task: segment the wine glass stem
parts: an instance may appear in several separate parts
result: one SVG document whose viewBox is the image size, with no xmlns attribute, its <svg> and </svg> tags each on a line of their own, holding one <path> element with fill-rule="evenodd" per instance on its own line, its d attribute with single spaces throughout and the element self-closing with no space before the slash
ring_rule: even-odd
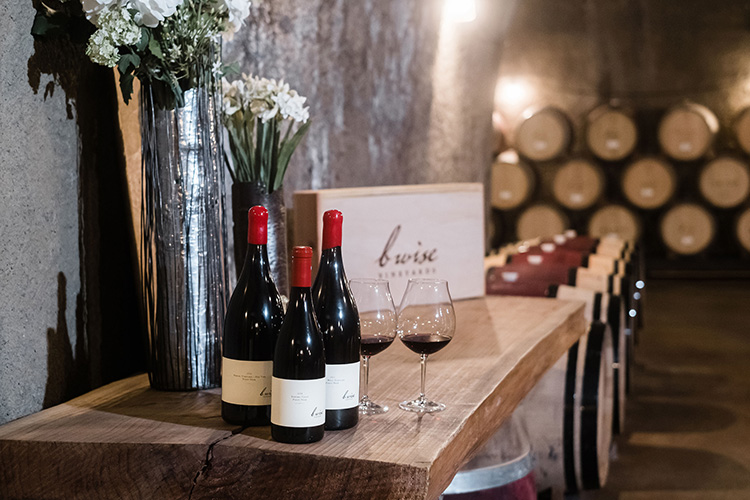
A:
<svg viewBox="0 0 750 500">
<path fill-rule="evenodd" d="M 366 402 L 369 398 L 368 396 L 369 374 L 369 360 L 370 356 L 363 356 L 364 377 L 363 378 L 363 388 L 361 400 Z"/>
<path fill-rule="evenodd" d="M 421 389 L 419 397 L 419 401 L 422 403 L 426 402 L 425 389 L 426 372 L 427 360 L 427 354 L 421 354 Z"/>
</svg>

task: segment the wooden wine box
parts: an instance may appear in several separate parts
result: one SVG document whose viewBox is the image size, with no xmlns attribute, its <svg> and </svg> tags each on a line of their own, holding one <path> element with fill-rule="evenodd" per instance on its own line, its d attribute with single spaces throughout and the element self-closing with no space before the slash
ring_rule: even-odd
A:
<svg viewBox="0 0 750 500">
<path fill-rule="evenodd" d="M 295 191 L 293 212 L 295 245 L 310 245 L 314 250 L 314 274 L 316 271 L 321 249 L 323 213 L 331 208 L 343 212 L 344 220 L 342 245 L 347 278 L 383 278 L 389 280 L 394 300 L 398 306 L 409 278 L 438 278 L 447 280 L 452 297 L 456 299 L 484 296 L 483 260 L 484 256 L 484 189 L 481 183 L 455 183 L 447 184 L 393 186 Z"/>
</svg>

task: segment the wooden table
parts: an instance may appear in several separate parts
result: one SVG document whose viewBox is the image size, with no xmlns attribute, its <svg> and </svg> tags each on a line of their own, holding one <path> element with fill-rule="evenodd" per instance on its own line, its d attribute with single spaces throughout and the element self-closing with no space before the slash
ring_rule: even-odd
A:
<svg viewBox="0 0 750 500">
<path fill-rule="evenodd" d="M 355 429 L 327 433 L 321 442 L 308 445 L 287 445 L 270 441 L 270 427 L 235 429 L 220 420 L 220 390 L 177 393 L 150 390 L 145 374 L 110 384 L 63 404 L 0 426 L 0 498 L 107 498 L 128 499 L 215 498 L 344 499 L 436 499 L 462 465 L 492 435 L 541 376 L 585 331 L 582 303 L 545 299 L 506 297 L 489 297 L 456 302 L 457 329 L 454 340 L 442 351 L 430 357 L 427 376 L 427 395 L 449 406 L 443 413 L 422 416 L 397 409 L 398 401 L 417 396 L 419 385 L 419 358 L 397 341 L 386 351 L 372 359 L 370 397 L 392 408 L 385 415 L 363 418 Z"/>
</svg>

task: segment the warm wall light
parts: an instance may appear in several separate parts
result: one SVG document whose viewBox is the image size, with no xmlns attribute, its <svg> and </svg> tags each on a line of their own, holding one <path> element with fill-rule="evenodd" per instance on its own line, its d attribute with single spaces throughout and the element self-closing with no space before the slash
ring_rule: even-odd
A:
<svg viewBox="0 0 750 500">
<path fill-rule="evenodd" d="M 529 90 L 527 84 L 521 80 L 503 80 L 496 86 L 496 102 L 499 104 L 513 105 L 513 104 L 525 102 L 529 97 Z"/>
<path fill-rule="evenodd" d="M 445 0 L 444 9 L 444 19 L 458 23 L 471 22 L 476 18 L 476 9 L 475 0 Z"/>
</svg>

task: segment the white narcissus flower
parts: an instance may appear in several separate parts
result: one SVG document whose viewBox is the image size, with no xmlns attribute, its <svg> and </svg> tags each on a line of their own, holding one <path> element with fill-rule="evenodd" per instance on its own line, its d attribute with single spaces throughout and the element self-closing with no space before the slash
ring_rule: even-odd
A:
<svg viewBox="0 0 750 500">
<path fill-rule="evenodd" d="M 174 14 L 178 6 L 182 4 L 184 0 L 131 0 L 131 4 L 138 12 L 135 20 L 141 25 L 152 28 L 156 27 L 168 17 Z"/>
<path fill-rule="evenodd" d="M 241 79 L 230 84 L 224 78 L 223 88 L 225 107 L 225 114 L 231 115 L 240 108 L 249 111 L 250 115 L 260 118 L 263 124 L 273 119 L 290 119 L 296 122 L 306 123 L 309 118 L 309 108 L 303 106 L 307 98 L 300 95 L 282 80 L 278 81 L 271 79 L 261 78 L 243 74 Z"/>
<path fill-rule="evenodd" d="M 119 0 L 81 0 L 82 6 L 88 20 L 92 22 L 95 26 L 99 26 L 98 20 L 99 16 L 104 9 L 117 3 Z"/>
<path fill-rule="evenodd" d="M 296 91 L 292 90 L 290 92 L 282 93 L 274 97 L 274 101 L 278 104 L 281 115 L 283 119 L 291 119 L 296 122 L 306 123 L 309 118 L 309 108 L 303 107 L 307 97 L 299 96 Z"/>
<path fill-rule="evenodd" d="M 240 80 L 234 82 L 230 84 L 226 78 L 222 78 L 223 101 L 225 114 L 230 116 L 243 108 L 243 91 L 244 83 Z"/>
<path fill-rule="evenodd" d="M 245 19 L 249 16 L 251 2 L 247 0 L 218 0 L 218 4 L 224 7 L 228 13 L 227 28 L 227 34 L 231 35 L 241 28 Z"/>
</svg>

